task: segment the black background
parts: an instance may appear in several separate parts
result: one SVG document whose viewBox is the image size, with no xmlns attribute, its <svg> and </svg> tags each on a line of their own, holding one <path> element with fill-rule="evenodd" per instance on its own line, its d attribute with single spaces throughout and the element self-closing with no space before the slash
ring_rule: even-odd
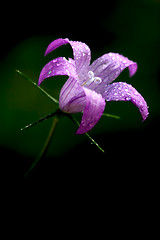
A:
<svg viewBox="0 0 160 240">
<path fill-rule="evenodd" d="M 52 192 L 58 201 L 63 199 L 67 199 L 74 196 L 75 201 L 80 198 L 83 203 L 86 198 L 91 194 L 93 198 L 108 199 L 117 206 L 117 202 L 127 198 L 126 205 L 132 204 L 135 211 L 136 207 L 140 207 L 144 215 L 148 203 L 147 200 L 150 195 L 156 200 L 159 171 L 159 112 L 159 102 L 152 102 L 154 105 L 154 111 L 152 116 L 152 107 L 150 102 L 154 92 L 150 93 L 149 84 L 144 85 L 144 81 L 142 78 L 142 84 L 146 90 L 144 91 L 148 104 L 151 109 L 150 114 L 144 125 L 136 128 L 119 129 L 118 131 L 100 133 L 95 136 L 95 140 L 105 149 L 106 153 L 102 153 L 93 145 L 87 139 L 61 158 L 57 157 L 47 157 L 41 160 L 30 174 L 25 180 L 25 198 L 33 190 L 37 189 L 47 193 L 47 198 Z M 155 81 L 158 91 L 160 90 L 159 77 L 158 59 L 159 45 L 159 31 L 158 27 L 159 11 L 159 6 L 158 1 L 133 1 L 129 8 L 128 1 L 121 0 L 119 1 L 112 1 L 106 6 L 101 2 L 89 5 L 85 2 L 73 3 L 75 4 L 64 3 L 58 4 L 47 2 L 40 3 L 36 6 L 32 3 L 27 3 L 21 6 L 17 6 L 14 12 L 5 8 L 6 15 L 1 22 L 2 26 L 1 33 L 1 48 L 0 50 L 1 62 L 5 59 L 6 55 L 18 44 L 33 36 L 55 36 L 85 42 L 94 51 L 106 53 L 112 47 L 111 51 L 120 49 L 127 53 L 127 49 L 125 49 L 125 43 L 131 40 L 135 33 L 130 31 L 130 29 L 137 29 L 137 34 L 134 38 L 142 47 L 144 42 L 144 52 L 150 51 L 152 59 L 150 68 L 157 66 L 154 76 L 150 76 L 150 81 Z M 21 181 L 19 176 L 23 176 L 23 159 L 25 162 L 25 172 L 34 160 L 2 146 L 1 149 L 1 156 L 5 156 L 5 162 L 3 167 L 6 180 L 18 176 L 18 180 Z M 156 33 L 153 37 L 156 43 L 153 47 L 154 40 L 149 46 L 150 33 L 147 34 L 147 27 L 149 31 L 153 28 Z M 134 53 L 134 60 L 137 56 L 140 62 L 140 49 L 133 49 L 130 53 Z M 138 29 L 139 23 L 145 29 Z M 144 30 L 144 35 L 139 33 Z M 147 14 L 151 11 L 151 17 Z M 144 24 L 150 22 L 149 26 Z M 106 46 L 109 46 L 105 52 Z M 49 189 L 49 195 L 46 189 Z"/>
</svg>

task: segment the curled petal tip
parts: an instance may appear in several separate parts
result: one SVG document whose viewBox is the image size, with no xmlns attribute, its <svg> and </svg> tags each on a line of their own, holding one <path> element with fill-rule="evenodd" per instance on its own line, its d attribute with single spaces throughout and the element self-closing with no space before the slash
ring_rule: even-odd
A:
<svg viewBox="0 0 160 240">
<path fill-rule="evenodd" d="M 134 63 L 130 65 L 129 68 L 129 76 L 132 77 L 136 72 L 138 68 L 138 67 L 137 63 Z"/>
<path fill-rule="evenodd" d="M 49 77 L 60 75 L 66 75 L 70 77 L 72 77 L 76 79 L 78 78 L 75 67 L 74 62 L 69 61 L 65 58 L 64 57 L 60 57 L 55 59 L 54 59 L 45 65 L 42 70 L 39 77 L 38 85 L 40 85 L 44 79 L 45 79 Z"/>
<path fill-rule="evenodd" d="M 144 122 L 146 120 L 149 114 L 148 108 L 149 108 L 146 103 L 146 106 L 141 109 L 143 110 L 140 110 L 142 117 L 143 120 L 141 121 Z"/>
<path fill-rule="evenodd" d="M 69 43 L 69 39 L 67 38 L 64 39 L 60 38 L 61 39 L 57 39 L 50 43 L 47 48 L 45 52 L 45 56 L 49 54 L 49 53 L 62 45 Z"/>
<path fill-rule="evenodd" d="M 148 111 L 148 107 L 146 102 L 142 96 L 132 85 L 122 82 L 116 82 L 118 83 L 113 83 L 107 87 L 106 91 L 105 92 L 105 97 L 107 101 L 131 101 L 139 110 L 142 116 L 143 122 L 147 118 L 149 113 Z"/>
</svg>

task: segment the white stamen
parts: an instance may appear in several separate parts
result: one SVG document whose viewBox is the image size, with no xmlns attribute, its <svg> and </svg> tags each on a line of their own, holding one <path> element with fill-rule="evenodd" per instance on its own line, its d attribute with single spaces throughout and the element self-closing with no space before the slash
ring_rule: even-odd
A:
<svg viewBox="0 0 160 240">
<path fill-rule="evenodd" d="M 100 77 L 94 77 L 94 82 L 98 84 L 100 84 L 102 81 Z"/>
<path fill-rule="evenodd" d="M 94 73 L 91 71 L 89 71 L 88 74 L 89 79 L 95 78 L 94 77 Z"/>
<path fill-rule="evenodd" d="M 88 74 L 89 79 L 88 80 L 84 82 L 82 86 L 86 85 L 87 86 L 88 86 L 93 82 L 97 84 L 100 84 L 102 81 L 100 77 L 94 77 L 94 73 L 91 71 L 89 71 Z"/>
</svg>

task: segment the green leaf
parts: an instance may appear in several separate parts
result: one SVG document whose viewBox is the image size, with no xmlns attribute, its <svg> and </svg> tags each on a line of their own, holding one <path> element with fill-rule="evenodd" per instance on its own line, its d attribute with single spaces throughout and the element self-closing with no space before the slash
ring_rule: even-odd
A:
<svg viewBox="0 0 160 240">
<path fill-rule="evenodd" d="M 96 145 L 99 149 L 101 151 L 104 153 L 105 153 L 105 152 L 95 140 L 87 133 L 85 133 L 87 137 L 91 140 L 92 143 Z"/>
<path fill-rule="evenodd" d="M 95 140 L 87 133 L 84 134 L 90 139 L 92 143 L 96 145 L 99 149 L 101 151 L 104 153 L 105 153 L 105 152 Z M 68 115 L 72 121 L 78 125 L 79 126 L 80 126 L 79 122 L 70 115 Z"/>
<path fill-rule="evenodd" d="M 120 119 L 120 117 L 118 116 L 105 113 L 104 112 L 102 116 L 110 117 L 111 118 Z"/>
<path fill-rule="evenodd" d="M 49 98 L 56 104 L 59 105 L 59 104 L 58 100 L 54 98 L 49 94 L 42 88 L 39 86 L 33 81 L 28 77 L 20 71 L 18 70 L 15 71 L 20 74 L 22 77 L 23 75 L 23 78 L 30 82 L 36 87 L 40 90 Z"/>
<path fill-rule="evenodd" d="M 37 124 L 38 124 L 43 121 L 48 119 L 57 115 L 59 115 L 59 113 L 61 113 L 60 109 L 57 109 L 56 111 L 50 114 L 48 114 L 48 115 L 41 118 L 37 121 L 33 123 L 26 125 L 25 127 L 20 129 L 22 131 L 36 125 Z"/>
</svg>

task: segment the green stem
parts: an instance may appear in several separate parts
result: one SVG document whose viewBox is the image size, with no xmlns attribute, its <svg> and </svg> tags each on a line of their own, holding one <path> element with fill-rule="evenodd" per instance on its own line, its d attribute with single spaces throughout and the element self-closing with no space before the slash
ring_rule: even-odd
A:
<svg viewBox="0 0 160 240">
<path fill-rule="evenodd" d="M 26 178 L 31 171 L 36 165 L 39 161 L 45 154 L 51 141 L 52 135 L 53 135 L 53 131 L 54 131 L 59 119 L 56 117 L 55 117 L 52 124 L 48 135 L 44 145 L 42 149 L 37 157 L 34 161 L 29 169 L 24 176 Z"/>
</svg>

